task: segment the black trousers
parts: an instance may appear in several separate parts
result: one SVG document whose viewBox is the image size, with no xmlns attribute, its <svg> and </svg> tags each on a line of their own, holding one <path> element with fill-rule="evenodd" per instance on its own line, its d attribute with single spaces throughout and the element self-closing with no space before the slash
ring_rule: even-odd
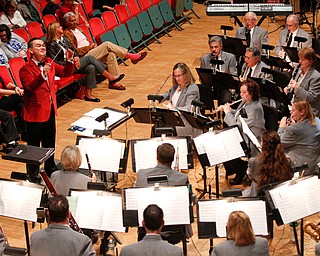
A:
<svg viewBox="0 0 320 256">
<path fill-rule="evenodd" d="M 0 130 L 0 143 L 8 143 L 14 140 L 19 140 L 19 135 L 13 118 L 10 112 L 0 109 L 0 119 L 1 123 Z"/>
<path fill-rule="evenodd" d="M 56 132 L 55 114 L 53 105 L 52 104 L 50 116 L 48 120 L 44 122 L 26 122 L 27 128 L 27 144 L 29 145 L 47 148 L 55 148 Z M 45 160 L 44 168 L 49 178 L 51 175 L 57 168 L 54 162 L 54 155 L 52 155 L 46 162 Z M 39 166 L 27 164 L 27 173 L 30 179 L 37 179 L 39 172 Z"/>
<path fill-rule="evenodd" d="M 17 127 L 18 131 L 25 132 L 25 127 L 24 122 L 22 117 L 23 101 L 23 97 L 16 94 L 13 94 L 9 96 L 3 96 L 0 100 L 0 109 L 8 111 L 15 111 L 17 114 L 18 122 Z"/>
</svg>

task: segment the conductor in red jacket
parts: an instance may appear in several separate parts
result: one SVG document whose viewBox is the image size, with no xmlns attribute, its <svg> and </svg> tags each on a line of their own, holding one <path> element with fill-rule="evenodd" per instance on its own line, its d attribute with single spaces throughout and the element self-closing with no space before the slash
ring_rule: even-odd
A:
<svg viewBox="0 0 320 256">
<path fill-rule="evenodd" d="M 57 89 L 54 79 L 55 75 L 62 77 L 72 75 L 74 69 L 73 58 L 73 53 L 70 49 L 66 51 L 66 57 L 67 61 L 64 67 L 53 62 L 52 59 L 46 57 L 46 48 L 44 42 L 38 38 L 32 38 L 28 44 L 28 50 L 30 54 L 30 60 L 20 69 L 20 78 L 25 92 L 24 95 L 24 100 L 23 117 L 26 122 L 27 128 L 27 141 L 28 145 L 36 146 L 40 146 L 48 148 L 55 148 L 56 129 L 55 118 L 57 111 L 56 93 Z M 27 165 L 27 173 L 31 182 L 39 182 L 39 166 Z M 57 168 L 54 162 L 54 155 L 45 162 L 45 170 L 49 177 Z"/>
</svg>

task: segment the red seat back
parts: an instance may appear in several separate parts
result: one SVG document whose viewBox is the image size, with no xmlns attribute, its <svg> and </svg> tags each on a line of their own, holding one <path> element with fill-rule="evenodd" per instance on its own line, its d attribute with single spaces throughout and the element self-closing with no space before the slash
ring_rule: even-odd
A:
<svg viewBox="0 0 320 256">
<path fill-rule="evenodd" d="M 30 39 L 29 35 L 25 28 L 17 28 L 19 29 L 15 29 L 13 33 L 14 33 L 22 38 L 27 42 L 25 43 L 28 43 Z"/>
<path fill-rule="evenodd" d="M 138 2 L 142 11 L 144 11 L 148 9 L 151 5 L 151 2 L 148 0 L 138 0 Z"/>
<path fill-rule="evenodd" d="M 19 74 L 20 70 L 25 64 L 25 62 L 22 57 L 16 57 L 9 60 L 9 65 L 11 72 L 16 84 L 17 85 L 22 88 L 21 80 L 20 79 Z"/>
<path fill-rule="evenodd" d="M 141 11 L 139 6 L 136 0 L 126 0 L 126 3 L 128 7 L 129 12 L 131 17 L 137 16 Z"/>
<path fill-rule="evenodd" d="M 104 23 L 107 30 L 111 30 L 115 27 L 119 25 L 119 23 L 116 16 L 114 12 L 110 11 L 107 11 L 103 12 L 101 17 Z"/>
<path fill-rule="evenodd" d="M 41 38 L 45 36 L 45 35 L 40 24 L 37 22 L 31 22 L 27 24 L 26 28 L 29 34 L 30 38 L 35 38 L 33 37 Z"/>
<path fill-rule="evenodd" d="M 106 29 L 100 18 L 91 18 L 89 21 L 90 28 L 97 43 L 98 44 L 102 43 L 101 42 L 100 35 L 106 31 Z"/>
<path fill-rule="evenodd" d="M 46 30 L 47 30 L 48 25 L 54 22 L 57 22 L 57 20 L 55 16 L 56 15 L 49 14 L 44 16 L 43 15 L 42 20 L 44 25 Z"/>
<path fill-rule="evenodd" d="M 115 8 L 115 10 L 117 17 L 119 21 L 119 23 L 123 24 L 127 22 L 126 21 L 130 19 L 130 18 L 129 14 L 125 5 L 117 5 L 113 8 Z"/>
</svg>

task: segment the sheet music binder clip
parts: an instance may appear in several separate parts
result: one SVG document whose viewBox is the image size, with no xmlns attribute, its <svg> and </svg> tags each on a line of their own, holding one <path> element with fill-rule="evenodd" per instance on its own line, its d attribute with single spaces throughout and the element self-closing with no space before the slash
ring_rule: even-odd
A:
<svg viewBox="0 0 320 256">
<path fill-rule="evenodd" d="M 227 202 L 230 203 L 236 202 L 236 198 L 234 197 L 229 197 L 228 199 L 227 197 Z"/>
<path fill-rule="evenodd" d="M 130 116 L 131 114 L 130 109 L 131 111 L 131 105 L 135 104 L 134 103 L 134 99 L 132 98 L 129 99 L 120 104 L 122 107 L 126 108 L 127 115 Z"/>
</svg>

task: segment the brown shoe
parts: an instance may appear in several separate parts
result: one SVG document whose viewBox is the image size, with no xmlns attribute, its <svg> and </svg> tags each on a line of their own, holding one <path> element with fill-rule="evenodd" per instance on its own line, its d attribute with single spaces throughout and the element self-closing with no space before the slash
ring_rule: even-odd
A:
<svg viewBox="0 0 320 256">
<path fill-rule="evenodd" d="M 147 56 L 148 52 L 144 51 L 146 52 L 143 52 L 139 55 L 141 55 L 139 59 L 134 60 L 130 61 L 134 64 L 136 64 L 142 60 Z"/>
<path fill-rule="evenodd" d="M 109 89 L 122 90 L 126 90 L 126 89 L 123 85 L 116 83 L 114 84 L 109 84 Z"/>
</svg>

